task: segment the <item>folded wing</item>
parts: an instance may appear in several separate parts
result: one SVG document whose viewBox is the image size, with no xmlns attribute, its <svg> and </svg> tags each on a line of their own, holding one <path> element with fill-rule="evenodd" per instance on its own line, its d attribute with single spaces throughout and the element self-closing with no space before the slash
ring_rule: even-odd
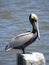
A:
<svg viewBox="0 0 49 65">
<path fill-rule="evenodd" d="M 34 33 L 29 32 L 28 33 L 24 33 L 17 36 L 13 38 L 12 39 L 10 43 L 10 46 L 13 47 L 18 47 L 23 45 L 27 42 L 32 38 L 34 37 L 33 34 Z"/>
</svg>

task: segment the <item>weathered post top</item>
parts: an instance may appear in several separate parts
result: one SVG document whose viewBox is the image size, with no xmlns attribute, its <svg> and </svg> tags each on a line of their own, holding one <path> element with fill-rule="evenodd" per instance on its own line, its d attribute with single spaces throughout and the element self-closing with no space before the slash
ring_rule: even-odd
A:
<svg viewBox="0 0 49 65">
<path fill-rule="evenodd" d="M 46 65 L 45 58 L 43 54 L 38 52 L 34 52 L 31 54 L 19 54 L 17 58 L 17 65 Z"/>
</svg>

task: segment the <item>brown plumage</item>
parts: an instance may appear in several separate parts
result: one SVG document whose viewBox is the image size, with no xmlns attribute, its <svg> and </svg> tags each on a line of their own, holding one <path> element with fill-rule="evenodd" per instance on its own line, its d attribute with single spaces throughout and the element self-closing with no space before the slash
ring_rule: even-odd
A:
<svg viewBox="0 0 49 65">
<path fill-rule="evenodd" d="M 21 49 L 23 52 L 24 53 L 26 52 L 24 51 L 27 46 L 34 42 L 37 38 L 38 37 L 40 39 L 39 29 L 38 24 L 38 18 L 36 14 L 30 14 L 29 19 L 32 26 L 32 32 L 23 33 L 12 38 L 8 45 L 6 45 L 5 50 L 7 51 L 11 49 Z"/>
</svg>

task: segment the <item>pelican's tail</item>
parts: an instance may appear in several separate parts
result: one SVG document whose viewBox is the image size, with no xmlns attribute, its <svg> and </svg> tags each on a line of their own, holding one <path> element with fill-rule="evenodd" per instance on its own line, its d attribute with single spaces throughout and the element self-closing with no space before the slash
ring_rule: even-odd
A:
<svg viewBox="0 0 49 65">
<path fill-rule="evenodd" d="M 11 50 L 11 48 L 9 44 L 7 46 L 6 44 L 5 51 L 7 51 Z"/>
</svg>

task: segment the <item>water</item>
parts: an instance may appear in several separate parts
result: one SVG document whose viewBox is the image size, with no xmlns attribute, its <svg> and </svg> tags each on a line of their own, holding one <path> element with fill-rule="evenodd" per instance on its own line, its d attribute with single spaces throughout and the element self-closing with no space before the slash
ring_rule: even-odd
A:
<svg viewBox="0 0 49 65">
<path fill-rule="evenodd" d="M 5 52 L 4 47 L 5 49 L 5 47 L 8 43 L 12 37 L 19 34 L 30 30 L 30 32 L 32 28 L 31 27 L 30 23 L 29 22 L 29 18 L 28 18 L 30 13 L 34 13 L 38 15 L 39 19 L 39 23 L 40 33 L 41 36 L 40 41 L 38 40 L 35 41 L 37 42 L 33 42 L 35 43 L 26 48 L 26 52 L 34 52 L 32 51 L 37 52 L 41 52 L 45 55 L 46 61 L 46 65 L 49 65 L 49 0 L 0 0 L 0 65 L 14 65 L 12 64 L 16 65 L 16 54 L 21 52 L 22 54 L 22 51 L 16 50 L 12 50 L 8 52 Z"/>
</svg>

